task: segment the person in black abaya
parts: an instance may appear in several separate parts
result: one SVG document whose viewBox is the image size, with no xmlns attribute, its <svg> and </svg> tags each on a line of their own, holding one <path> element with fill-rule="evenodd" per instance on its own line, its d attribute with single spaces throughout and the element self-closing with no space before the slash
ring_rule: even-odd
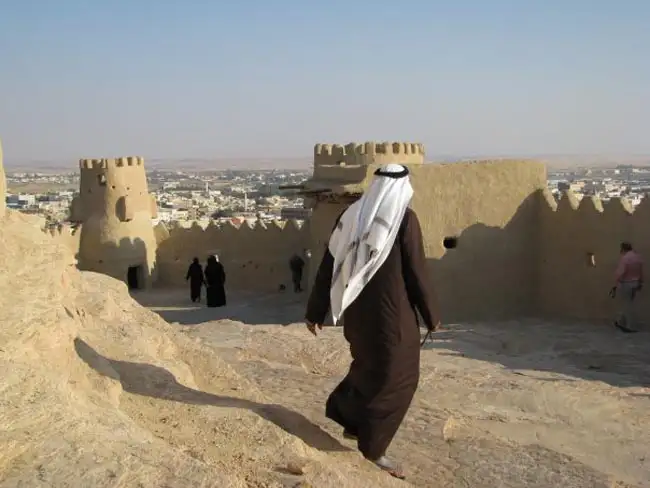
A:
<svg viewBox="0 0 650 488">
<path fill-rule="evenodd" d="M 303 271 L 305 264 L 304 259 L 295 253 L 290 259 L 289 264 L 292 276 L 292 280 L 294 288 L 294 292 L 297 293 L 302 292 L 302 287 L 301 287 L 303 276 Z"/>
<path fill-rule="evenodd" d="M 225 284 L 226 278 L 225 270 L 223 266 L 218 260 L 218 256 L 214 255 L 207 258 L 207 264 L 204 271 L 205 279 L 207 287 L 206 291 L 207 301 L 207 306 L 211 308 L 225 306 L 226 302 Z"/>
<path fill-rule="evenodd" d="M 339 217 L 314 281 L 305 316 L 308 330 L 315 336 L 330 309 L 335 324 L 342 320 L 344 335 L 350 345 L 352 361 L 348 374 L 329 396 L 326 405 L 326 416 L 343 427 L 343 437 L 357 440 L 358 447 L 364 457 L 395 477 L 404 478 L 403 468 L 385 454 L 407 412 L 417 388 L 419 379 L 420 341 L 417 313 L 421 315 L 425 326 L 431 331 L 438 329 L 439 321 L 435 293 L 428 275 L 421 228 L 416 213 L 408 207 L 413 193 L 408 176 L 409 170 L 402 165 L 390 164 L 379 169 L 367 191 Z"/>
<path fill-rule="evenodd" d="M 186 276 L 186 281 L 189 280 L 190 282 L 190 297 L 193 302 L 200 302 L 201 293 L 201 289 L 204 283 L 204 278 L 203 271 L 198 258 L 195 257 L 189 267 Z"/>
</svg>

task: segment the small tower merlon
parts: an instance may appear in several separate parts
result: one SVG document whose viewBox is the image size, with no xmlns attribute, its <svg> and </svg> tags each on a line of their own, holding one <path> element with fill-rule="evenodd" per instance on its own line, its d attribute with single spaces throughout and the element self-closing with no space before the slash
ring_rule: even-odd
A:
<svg viewBox="0 0 650 488">
<path fill-rule="evenodd" d="M 344 146 L 339 144 L 315 144 L 314 149 L 314 166 L 348 166 L 395 163 L 414 164 L 424 164 L 425 152 L 423 144 L 406 142 L 351 142 Z"/>
<path fill-rule="evenodd" d="M 138 166 L 144 166 L 144 158 L 136 156 L 131 156 L 129 157 L 93 159 L 80 159 L 79 164 L 80 169 L 85 170 L 100 170 L 105 169 Z"/>
<path fill-rule="evenodd" d="M 81 170 L 87 169 L 94 170 L 107 169 L 108 165 L 107 159 L 81 159 L 79 162 L 79 166 Z"/>
</svg>

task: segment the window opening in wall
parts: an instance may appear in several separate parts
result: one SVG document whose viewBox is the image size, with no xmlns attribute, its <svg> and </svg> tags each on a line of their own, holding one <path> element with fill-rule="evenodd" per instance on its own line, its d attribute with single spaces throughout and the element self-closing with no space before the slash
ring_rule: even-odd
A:
<svg viewBox="0 0 650 488">
<path fill-rule="evenodd" d="M 445 249 L 455 249 L 457 246 L 457 237 L 445 237 L 443 240 L 443 245 Z"/>
<path fill-rule="evenodd" d="M 596 267 L 596 265 L 595 254 L 591 252 L 588 252 L 586 256 L 587 258 L 587 266 L 592 267 Z"/>
<path fill-rule="evenodd" d="M 106 176 L 103 174 L 99 174 L 101 175 L 97 175 L 98 184 L 101 186 L 106 186 L 107 180 L 106 181 Z"/>
<path fill-rule="evenodd" d="M 142 266 L 133 266 L 128 268 L 127 275 L 127 283 L 129 290 L 133 290 L 140 289 L 141 285 L 140 281 Z"/>
</svg>

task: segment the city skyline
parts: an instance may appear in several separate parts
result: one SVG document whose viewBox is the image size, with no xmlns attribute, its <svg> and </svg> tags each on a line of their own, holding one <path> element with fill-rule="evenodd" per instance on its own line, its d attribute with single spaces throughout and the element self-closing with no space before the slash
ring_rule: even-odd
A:
<svg viewBox="0 0 650 488">
<path fill-rule="evenodd" d="M 633 0 L 621 2 L 551 1 L 536 5 L 504 0 L 489 2 L 362 2 L 307 5 L 289 0 L 266 4 L 256 1 L 225 5 L 190 6 L 171 0 L 164 4 L 118 1 L 90 6 L 78 0 L 64 0 L 56 5 L 38 0 L 7 5 L 0 20 L 0 94 L 0 133 L 8 169 L 36 161 L 74 164 L 79 158 L 140 154 L 149 161 L 191 159 L 241 163 L 245 160 L 304 160 L 307 167 L 316 142 L 344 143 L 367 140 L 403 140 L 423 142 L 430 160 L 483 156 L 590 155 L 596 157 L 650 155 L 650 142 L 645 135 L 650 106 L 650 65 L 643 59 L 650 35 L 644 24 L 650 16 L 650 4 Z"/>
</svg>

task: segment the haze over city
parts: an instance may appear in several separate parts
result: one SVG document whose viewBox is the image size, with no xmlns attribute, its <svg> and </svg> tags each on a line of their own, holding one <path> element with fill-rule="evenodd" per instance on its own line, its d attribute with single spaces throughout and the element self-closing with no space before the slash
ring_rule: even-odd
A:
<svg viewBox="0 0 650 488">
<path fill-rule="evenodd" d="M 572 162 L 649 164 L 650 66 L 648 60 L 650 4 L 641 0 L 614 2 L 577 0 L 538 2 L 509 1 L 303 2 L 289 0 L 194 4 L 171 0 L 162 3 L 125 1 L 99 2 L 26 0 L 5 5 L 0 20 L 0 130 L 8 169 L 34 165 L 74 166 L 79 157 L 145 156 L 149 164 L 189 161 L 235 166 L 308 166 L 314 142 L 344 143 L 355 140 L 410 140 L 425 143 L 428 161 L 470 157 L 529 156 Z"/>
</svg>

